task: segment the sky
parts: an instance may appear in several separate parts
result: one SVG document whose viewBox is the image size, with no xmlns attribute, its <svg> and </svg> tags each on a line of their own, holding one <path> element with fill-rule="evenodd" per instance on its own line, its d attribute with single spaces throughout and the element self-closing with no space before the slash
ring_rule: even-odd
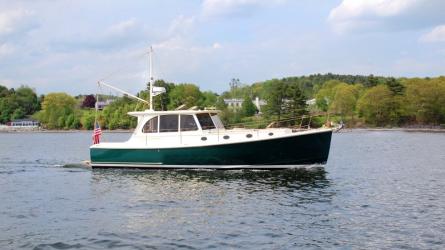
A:
<svg viewBox="0 0 445 250">
<path fill-rule="evenodd" d="M 195 83 L 203 90 L 209 90 L 220 93 L 229 88 L 229 80 L 238 77 L 243 85 L 269 79 L 323 73 L 378 75 L 402 77 L 421 77 L 445 75 L 445 0 L 186 0 L 165 0 L 161 1 L 139 0 L 118 1 L 104 0 L 0 0 L 0 84 L 8 87 L 31 86 L 40 94 L 52 92 L 66 92 L 73 95 L 96 93 L 99 80 L 134 93 L 143 88 L 148 80 L 148 50 L 151 45 L 154 51 L 153 58 L 154 78 L 179 83 Z"/>
</svg>

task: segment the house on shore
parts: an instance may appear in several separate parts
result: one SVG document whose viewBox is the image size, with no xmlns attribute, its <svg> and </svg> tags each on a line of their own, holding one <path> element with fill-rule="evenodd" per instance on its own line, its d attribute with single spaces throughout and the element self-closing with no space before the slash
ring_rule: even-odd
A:
<svg viewBox="0 0 445 250">
<path fill-rule="evenodd" d="M 16 119 L 12 121 L 7 123 L 7 126 L 15 128 L 37 128 L 41 125 L 40 124 L 37 120 L 31 119 Z"/>
<path fill-rule="evenodd" d="M 110 105 L 114 100 L 108 99 L 104 101 L 97 101 L 95 105 L 95 108 L 99 110 L 103 110 L 106 106 Z"/>
<path fill-rule="evenodd" d="M 240 109 L 242 105 L 243 101 L 243 99 L 237 98 L 233 98 L 229 99 L 224 99 L 225 104 L 230 108 L 233 109 Z M 256 97 L 254 101 L 253 99 L 252 102 L 256 107 L 258 111 L 261 111 L 261 106 L 262 106 L 266 105 L 266 101 L 261 99 L 258 98 L 260 97 Z"/>
<path fill-rule="evenodd" d="M 231 109 L 234 110 L 241 109 L 243 101 L 243 99 L 237 98 L 232 98 L 230 99 L 224 99 L 225 104 Z M 267 102 L 265 100 L 261 99 L 258 97 L 256 97 L 255 100 L 252 100 L 253 103 L 256 107 L 259 113 L 260 112 L 261 114 L 261 107 L 267 104 Z M 315 108 L 316 103 L 316 99 L 314 98 L 312 99 L 306 100 L 305 102 L 309 109 L 311 109 Z M 285 99 L 284 102 L 289 102 L 290 100 Z"/>
</svg>

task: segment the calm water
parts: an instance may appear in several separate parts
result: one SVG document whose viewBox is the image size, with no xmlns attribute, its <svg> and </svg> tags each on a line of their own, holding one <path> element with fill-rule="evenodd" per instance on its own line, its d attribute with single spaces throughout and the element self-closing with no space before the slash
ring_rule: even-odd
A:
<svg viewBox="0 0 445 250">
<path fill-rule="evenodd" d="M 316 167 L 308 170 L 274 171 L 149 171 L 127 170 L 88 170 L 75 165 L 88 157 L 91 133 L 48 133 L 0 134 L 0 249 L 68 249 L 72 248 L 99 249 L 107 248 L 128 249 L 228 248 L 265 249 L 326 248 L 359 249 L 445 249 L 445 134 L 393 132 L 352 132 L 334 134 L 328 165 L 323 168 Z M 108 140 L 124 140 L 128 134 L 104 134 Z"/>
</svg>

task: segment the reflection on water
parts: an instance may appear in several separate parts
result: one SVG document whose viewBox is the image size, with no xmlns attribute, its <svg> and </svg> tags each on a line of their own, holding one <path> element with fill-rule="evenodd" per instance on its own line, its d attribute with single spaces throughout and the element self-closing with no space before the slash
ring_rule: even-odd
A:
<svg viewBox="0 0 445 250">
<path fill-rule="evenodd" d="M 118 169 L 93 169 L 93 180 L 113 179 L 112 180 L 129 178 L 135 181 L 145 183 L 151 183 L 161 181 L 176 181 L 189 183 L 202 182 L 213 184 L 232 182 L 238 183 L 242 182 L 248 184 L 265 184 L 270 185 L 270 188 L 277 187 L 294 187 L 310 185 L 318 186 L 322 187 L 328 184 L 326 177 L 326 172 L 324 168 L 320 167 L 299 168 L 284 170 L 277 170 L 273 171 L 263 170 L 183 170 L 170 170 Z"/>
<path fill-rule="evenodd" d="M 330 182 L 326 177 L 326 173 L 323 167 L 313 167 L 308 169 L 303 168 L 299 169 L 268 171 L 244 170 L 231 170 L 227 171 L 209 170 L 204 171 L 198 170 L 156 170 L 94 169 L 92 175 L 92 188 L 101 190 L 101 187 L 107 187 L 114 186 L 122 192 L 129 194 L 133 197 L 144 199 L 167 200 L 173 201 L 188 199 L 192 197 L 196 200 L 205 200 L 207 195 L 213 193 L 225 195 L 230 192 L 234 192 L 238 197 L 245 196 L 251 196 L 256 193 L 258 195 L 274 193 L 275 198 L 279 199 L 283 196 L 293 196 L 292 203 L 298 203 L 317 202 L 333 195 L 333 192 L 323 192 L 322 190 L 330 186 Z"/>
<path fill-rule="evenodd" d="M 250 242 L 249 245 L 260 247 L 268 241 L 262 240 L 263 235 L 268 239 L 286 237 L 290 234 L 283 234 L 286 230 L 300 225 L 303 213 L 308 216 L 307 208 L 318 204 L 329 203 L 335 193 L 328 189 L 331 182 L 326 178 L 325 168 L 313 167 L 315 168 L 271 171 L 233 170 L 228 171 L 168 170 L 136 170 L 96 169 L 92 171 L 91 186 L 92 195 L 98 200 L 108 201 L 107 207 L 113 207 L 113 213 L 108 215 L 106 210 L 101 212 L 100 216 L 105 218 L 114 214 L 119 214 L 119 226 L 127 232 L 141 232 L 152 237 L 175 239 L 170 233 L 180 228 L 180 231 L 194 237 L 193 241 L 186 240 L 186 246 L 193 247 L 198 247 L 202 244 L 211 244 L 207 240 L 213 238 L 212 242 L 221 248 L 228 237 L 240 242 Z M 246 233 L 258 230 L 262 231 L 257 237 Z M 238 247 L 242 245 L 233 244 L 226 247 Z M 319 216 L 318 212 L 314 212 L 314 216 Z"/>
</svg>

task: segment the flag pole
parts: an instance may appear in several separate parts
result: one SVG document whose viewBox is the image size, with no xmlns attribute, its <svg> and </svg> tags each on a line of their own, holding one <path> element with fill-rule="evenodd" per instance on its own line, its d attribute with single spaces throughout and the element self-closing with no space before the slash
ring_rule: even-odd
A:
<svg viewBox="0 0 445 250">
<path fill-rule="evenodd" d="M 96 124 L 98 113 L 99 99 L 99 95 L 98 93 L 100 90 L 99 91 L 100 87 L 100 81 L 97 82 L 98 86 L 98 91 L 96 91 L 96 95 L 95 110 L 95 121 L 94 121 Z"/>
<path fill-rule="evenodd" d="M 96 93 L 95 113 L 95 118 L 93 126 L 93 133 L 92 137 L 93 141 L 93 144 L 97 144 L 100 143 L 100 135 L 102 134 L 99 123 L 98 124 L 98 119 L 99 97 L 99 93 L 101 85 L 100 81 L 97 82 L 98 86 L 98 90 Z"/>
</svg>

